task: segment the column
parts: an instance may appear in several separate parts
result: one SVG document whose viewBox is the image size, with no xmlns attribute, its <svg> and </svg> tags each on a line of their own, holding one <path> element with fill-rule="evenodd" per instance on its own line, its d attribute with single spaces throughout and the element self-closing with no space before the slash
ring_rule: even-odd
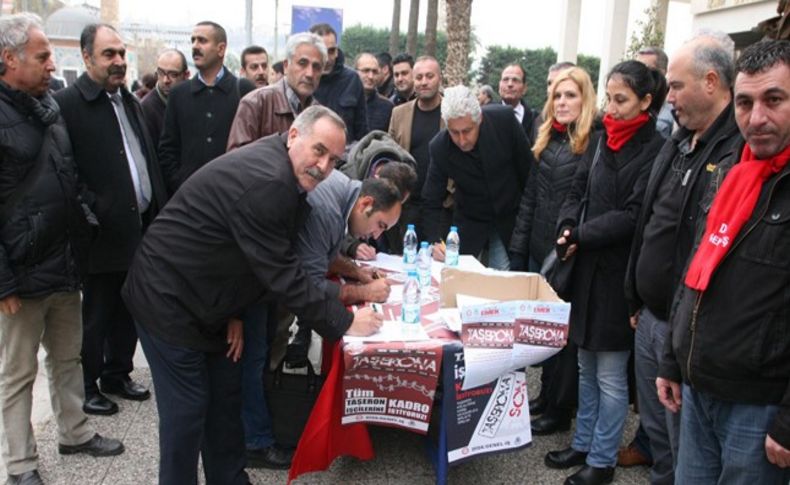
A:
<svg viewBox="0 0 790 485">
<path fill-rule="evenodd" d="M 567 61 L 576 63 L 578 51 L 578 41 L 580 26 L 581 0 L 562 0 L 561 15 L 562 23 L 560 29 L 560 34 L 557 63 Z"/>
<path fill-rule="evenodd" d="M 606 81 L 606 75 L 612 67 L 622 60 L 625 50 L 628 18 L 629 12 L 630 0 L 606 0 L 603 35 L 604 35 L 604 46 L 601 59 L 597 90 L 597 95 L 599 106 L 601 106 L 606 97 L 605 89 Z"/>
</svg>

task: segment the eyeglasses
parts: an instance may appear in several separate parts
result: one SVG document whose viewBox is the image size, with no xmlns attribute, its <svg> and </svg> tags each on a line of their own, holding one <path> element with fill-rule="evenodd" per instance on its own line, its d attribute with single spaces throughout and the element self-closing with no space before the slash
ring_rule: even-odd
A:
<svg viewBox="0 0 790 485">
<path fill-rule="evenodd" d="M 156 68 L 156 74 L 160 77 L 166 77 L 172 80 L 173 80 L 181 76 L 184 72 L 185 71 L 166 71 L 160 68 Z"/>
</svg>

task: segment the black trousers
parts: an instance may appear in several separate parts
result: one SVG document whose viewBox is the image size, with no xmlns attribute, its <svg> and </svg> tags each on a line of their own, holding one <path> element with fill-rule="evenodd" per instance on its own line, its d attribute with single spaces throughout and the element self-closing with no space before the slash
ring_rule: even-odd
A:
<svg viewBox="0 0 790 485">
<path fill-rule="evenodd" d="M 197 485 L 198 456 L 201 456 L 207 485 L 246 485 L 250 481 L 244 469 L 246 465 L 246 452 L 241 414 L 241 364 L 232 362 L 223 352 L 202 352 L 167 343 L 149 334 L 142 326 L 138 325 L 138 332 L 152 375 L 159 419 L 160 474 L 159 485 Z"/>
<path fill-rule="evenodd" d="M 97 380 L 116 383 L 128 379 L 133 367 L 133 358 L 136 346 L 137 336 L 133 320 L 121 296 L 120 291 L 126 277 L 126 272 L 89 274 L 85 280 L 83 292 L 83 342 L 81 354 L 86 396 L 98 392 Z"/>
</svg>

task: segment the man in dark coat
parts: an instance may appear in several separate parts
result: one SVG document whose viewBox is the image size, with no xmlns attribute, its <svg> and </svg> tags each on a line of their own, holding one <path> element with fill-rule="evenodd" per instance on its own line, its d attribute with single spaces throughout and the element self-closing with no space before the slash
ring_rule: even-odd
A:
<svg viewBox="0 0 790 485">
<path fill-rule="evenodd" d="M 377 58 L 369 53 L 360 53 L 355 60 L 355 67 L 362 82 L 365 94 L 368 124 L 370 130 L 388 131 L 391 116 L 394 105 L 390 100 L 378 93 L 377 88 L 377 83 L 380 73 Z"/>
<path fill-rule="evenodd" d="M 166 201 L 166 192 L 153 145 L 146 129 L 140 103 L 124 86 L 126 70 L 125 46 L 119 34 L 108 24 L 91 24 L 83 30 L 80 41 L 86 72 L 71 86 L 55 94 L 68 129 L 81 179 L 87 184 L 88 202 L 96 214 L 100 226 L 99 235 L 90 248 L 89 266 L 83 293 L 83 340 L 82 357 L 85 391 L 85 411 L 94 414 L 112 414 L 118 412 L 118 406 L 98 391 L 97 380 L 101 379 L 101 390 L 127 399 L 144 400 L 151 396 L 149 391 L 129 378 L 137 338 L 132 318 L 120 296 L 120 289 L 132 258 L 146 227 Z"/>
<path fill-rule="evenodd" d="M 319 103 L 335 111 L 345 121 L 347 128 L 347 142 L 350 143 L 361 139 L 369 130 L 367 119 L 365 95 L 362 84 L 356 71 L 346 66 L 344 54 L 337 45 L 337 35 L 334 29 L 328 24 L 315 24 L 308 31 L 322 37 L 327 48 L 328 58 L 321 81 L 315 92 L 315 97 Z"/>
<path fill-rule="evenodd" d="M 724 46 L 708 37 L 702 37 L 689 42 L 674 54 L 668 75 L 670 87 L 668 98 L 679 114 L 679 128 L 666 142 L 656 158 L 647 185 L 645 198 L 639 216 L 626 272 L 625 289 L 632 326 L 636 328 L 634 354 L 637 396 L 639 400 L 640 422 L 648 436 L 653 464 L 651 470 L 651 484 L 672 484 L 678 447 L 679 417 L 665 409 L 659 401 L 655 388 L 655 382 L 669 327 L 667 322 L 673 298 L 693 245 L 696 222 L 702 214 L 700 203 L 714 169 L 723 160 L 730 159 L 742 142 L 734 117 L 731 92 L 734 66 L 732 48 Z"/>
<path fill-rule="evenodd" d="M 199 22 L 194 28 L 192 36 L 192 57 L 198 72 L 189 82 L 183 83 L 172 90 L 167 105 L 164 127 L 159 147 L 159 156 L 168 190 L 172 194 L 193 173 L 209 161 L 225 153 L 231 126 L 240 99 L 256 87 L 247 78 L 239 79 L 223 65 L 227 44 L 227 36 L 224 28 L 213 22 Z"/>
<path fill-rule="evenodd" d="M 526 74 L 524 69 L 519 63 L 513 63 L 506 66 L 502 71 L 499 86 L 499 94 L 503 105 L 511 106 L 515 115 L 522 127 L 529 141 L 530 146 L 534 143 L 535 133 L 536 129 L 534 125 L 534 121 L 537 115 L 526 103 L 523 99 L 527 91 Z"/>
<path fill-rule="evenodd" d="M 509 268 L 508 247 L 529 169 L 535 163 L 525 135 L 509 108 L 497 105 L 480 107 L 475 95 L 464 85 L 446 89 L 441 105 L 442 117 L 448 127 L 438 133 L 430 143 L 430 164 L 422 194 L 425 217 L 423 221 L 427 240 L 437 242 L 445 236 L 437 230 L 448 178 L 455 180 L 455 209 L 453 221 L 458 228 L 461 242 L 460 249 L 462 254 L 480 255 L 486 249 L 488 267 L 504 270 Z M 434 246 L 434 258 L 444 260 L 444 250 L 441 244 Z"/>
<path fill-rule="evenodd" d="M 344 123 L 326 107 L 309 107 L 297 118 L 287 134 L 268 136 L 224 155 L 197 172 L 183 186 L 149 229 L 137 254 L 124 289 L 124 298 L 133 310 L 154 381 L 160 421 L 160 485 L 197 483 L 198 454 L 202 453 L 207 483 L 246 485 L 244 436 L 241 419 L 241 366 L 237 363 L 242 347 L 239 314 L 255 302 L 279 302 L 327 339 L 336 340 L 346 333 L 366 336 L 378 330 L 382 317 L 365 308 L 352 316 L 332 292 L 320 291 L 311 283 L 294 250 L 297 234 L 309 210 L 305 195 L 327 176 L 345 149 Z"/>
<path fill-rule="evenodd" d="M 57 422 L 61 454 L 82 452 L 97 456 L 117 455 L 125 450 L 120 442 L 97 435 L 81 408 L 84 397 L 79 353 L 82 339 L 80 309 L 80 264 L 89 244 L 90 230 L 86 217 L 93 215 L 80 204 L 77 171 L 67 133 L 57 105 L 48 92 L 48 83 L 55 68 L 51 47 L 38 17 L 27 13 L 0 18 L 0 52 L 3 58 L 0 73 L 0 279 L 0 418 L 3 424 L 2 457 L 9 476 L 7 484 L 43 485 L 37 470 L 38 462 L 35 437 L 30 423 L 34 384 L 37 372 L 39 343 L 46 349 L 51 398 Z"/>
<path fill-rule="evenodd" d="M 189 78 L 189 72 L 186 59 L 183 53 L 175 49 L 170 49 L 161 53 L 157 60 L 157 82 L 153 90 L 143 97 L 141 104 L 145 119 L 154 147 L 158 146 L 164 122 L 167 102 L 171 89 Z"/>
</svg>

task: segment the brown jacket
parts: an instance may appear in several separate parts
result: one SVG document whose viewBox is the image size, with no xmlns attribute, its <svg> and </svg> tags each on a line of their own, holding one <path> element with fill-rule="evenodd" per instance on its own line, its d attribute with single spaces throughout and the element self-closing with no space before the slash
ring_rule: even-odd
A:
<svg viewBox="0 0 790 485">
<path fill-rule="evenodd" d="M 232 124 L 228 140 L 227 151 L 243 146 L 265 136 L 288 131 L 295 118 L 294 114 L 287 100 L 286 93 L 286 79 L 284 78 L 274 84 L 257 89 L 244 96 L 240 102 Z M 312 97 L 308 105 L 318 104 Z"/>
<path fill-rule="evenodd" d="M 417 101 L 416 99 L 397 106 L 393 109 L 389 127 L 389 133 L 397 143 L 405 149 L 411 152 L 411 138 L 412 124 L 414 115 L 414 111 Z M 440 117 L 440 130 L 445 128 L 445 121 Z"/>
</svg>

